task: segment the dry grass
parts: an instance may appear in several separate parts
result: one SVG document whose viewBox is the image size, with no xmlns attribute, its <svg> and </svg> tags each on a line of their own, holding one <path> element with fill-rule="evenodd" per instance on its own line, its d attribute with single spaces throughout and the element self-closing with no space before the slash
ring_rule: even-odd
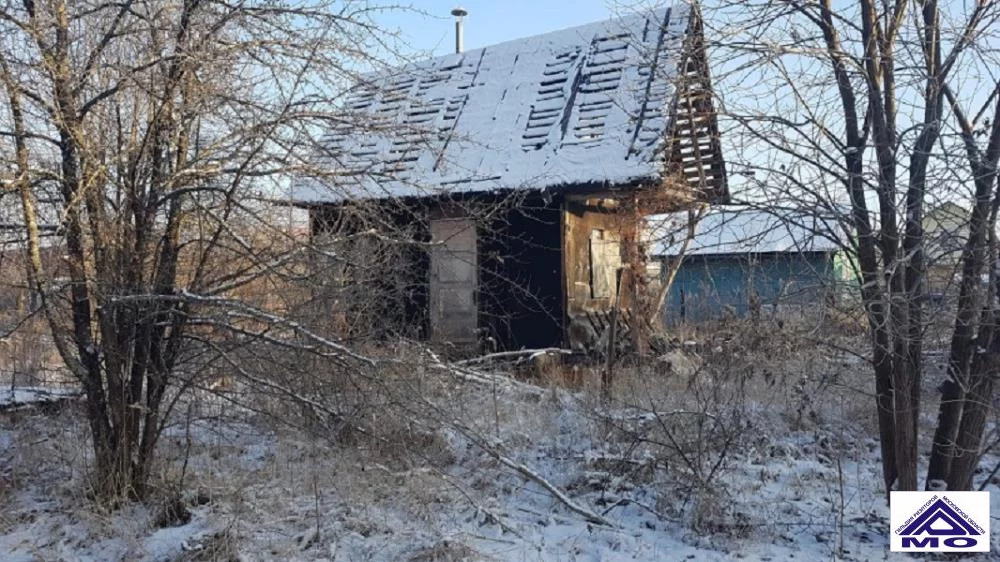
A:
<svg viewBox="0 0 1000 562">
<path fill-rule="evenodd" d="M 687 333 L 667 357 L 623 361 L 617 366 L 611 410 L 601 401 L 600 376 L 604 366 L 542 361 L 520 372 L 531 384 L 484 378 L 473 384 L 442 367 L 420 348 L 403 344 L 365 350 L 383 361 L 377 376 L 312 363 L 293 371 L 273 371 L 273 381 L 295 395 L 282 394 L 238 378 L 224 397 L 198 390 L 182 400 L 162 440 L 154 481 L 158 489 L 150 505 L 129 517 L 131 527 L 115 529 L 122 512 L 96 512 L 79 490 L 85 488 L 89 458 L 85 428 L 79 418 L 29 419 L 27 423 L 60 427 L 41 448 L 18 442 L 17 471 L 0 471 L 0 501 L 29 489 L 71 504 L 96 537 L 120 536 L 129 552 L 139 552 L 158 523 L 176 520 L 176 501 L 186 510 L 211 518 L 213 531 L 183 560 L 225 560 L 237 555 L 245 545 L 266 545 L 257 557 L 292 560 L 328 556 L 346 541 L 355 545 L 382 545 L 366 557 L 379 560 L 398 553 L 387 551 L 400 522 L 421 522 L 432 530 L 443 514 L 471 504 L 493 519 L 489 496 L 516 493 L 517 480 L 496 480 L 504 469 L 487 455 L 473 456 L 469 436 L 513 450 L 535 451 L 582 468 L 581 476 L 559 483 L 572 494 L 621 493 L 638 484 L 660 492 L 647 504 L 666 520 L 679 521 L 703 533 L 742 539 L 759 521 L 749 518 L 733 499 L 727 484 L 734 458 L 757 467 L 761 494 L 777 484 L 767 466 L 811 455 L 834 458 L 844 452 L 838 443 L 809 452 L 785 450 L 775 444 L 774 431 L 811 432 L 836 437 L 839 424 L 861 422 L 874 434 L 871 401 L 863 392 L 870 379 L 868 367 L 785 326 L 732 323 L 707 332 Z M 442 529 L 404 541 L 425 545 L 401 559 L 444 560 L 475 558 L 477 553 Z M 785 483 L 786 491 L 804 490 L 823 478 L 803 472 L 801 481 Z M 59 466 L 43 478 L 61 484 L 50 488 L 26 467 Z M 586 459 L 566 439 L 592 443 Z M 280 357 L 281 364 L 294 364 L 295 357 Z M 842 347 L 859 343 L 842 338 Z"/>
<path fill-rule="evenodd" d="M 0 339 L 0 386 L 63 386 L 73 382 L 63 365 L 47 328 L 41 318 L 33 318 L 21 324 L 17 330 Z"/>
</svg>

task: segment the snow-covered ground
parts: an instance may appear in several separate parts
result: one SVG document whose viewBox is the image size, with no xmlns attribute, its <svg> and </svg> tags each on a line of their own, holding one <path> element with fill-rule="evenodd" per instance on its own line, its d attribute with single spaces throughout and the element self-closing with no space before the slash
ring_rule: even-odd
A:
<svg viewBox="0 0 1000 562">
<path fill-rule="evenodd" d="M 489 560 L 906 560 L 888 553 L 888 520 L 868 397 L 857 390 L 851 372 L 862 387 L 867 371 L 846 361 L 796 380 L 759 370 L 749 383 L 663 379 L 627 381 L 646 389 L 626 396 L 645 397 L 662 406 L 655 414 L 641 407 L 603 406 L 591 393 L 516 383 L 458 383 L 450 390 L 453 423 L 436 424 L 432 432 L 403 423 L 396 439 L 343 438 L 331 444 L 250 416 L 200 415 L 190 410 L 164 436 L 158 482 L 183 484 L 182 500 L 191 517 L 167 517 L 160 502 L 100 512 L 81 490 L 88 468 L 85 424 L 74 407 L 58 412 L 19 411 L 0 416 L 0 560 L 8 560 Z M 576 505 L 606 519 L 611 525 L 594 524 L 559 501 L 541 482 L 545 480 Z M 657 427 L 686 442 L 676 449 L 653 441 L 666 437 Z M 705 402 L 697 388 L 733 391 Z M 511 469 L 509 464 L 524 466 L 537 480 Z M 738 407 L 741 415 L 729 419 L 723 409 Z M 704 411 L 696 405 L 714 403 L 719 411 Z"/>
</svg>

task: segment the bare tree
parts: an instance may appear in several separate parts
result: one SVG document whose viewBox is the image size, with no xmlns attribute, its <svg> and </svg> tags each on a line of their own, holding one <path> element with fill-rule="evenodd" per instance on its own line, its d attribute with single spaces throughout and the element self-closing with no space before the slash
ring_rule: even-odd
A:
<svg viewBox="0 0 1000 562">
<path fill-rule="evenodd" d="M 970 489 L 972 476 L 979 461 L 986 417 L 992 403 L 993 379 L 1000 364 L 1000 343 L 996 329 L 1000 288 L 997 277 L 997 266 L 1000 262 L 997 243 L 997 213 L 1000 206 L 1000 183 L 996 166 L 1000 160 L 1000 100 L 997 96 L 999 81 L 984 105 L 974 118 L 968 118 L 954 92 L 946 84 L 942 89 L 949 102 L 965 148 L 974 188 L 974 201 L 970 215 L 968 240 L 963 250 L 958 309 L 949 360 L 949 376 L 942 385 L 938 421 L 928 474 L 928 487 L 940 487 L 942 482 L 950 489 Z M 992 100 L 996 99 L 991 126 L 987 111 Z M 982 280 L 984 269 L 989 271 L 988 282 L 984 288 Z M 979 135 L 987 137 L 985 148 L 978 141 Z"/>
<path fill-rule="evenodd" d="M 297 247 L 264 210 L 292 175 L 308 168 L 317 132 L 353 117 L 336 109 L 336 99 L 356 70 L 374 63 L 391 47 L 370 19 L 375 6 L 350 2 L 226 2 L 218 0 L 128 1 L 0 1 L 0 78 L 6 98 L 0 108 L 0 146 L 4 189 L 19 194 L 22 230 L 27 240 L 28 275 L 63 361 L 83 386 L 96 464 L 96 490 L 107 498 L 146 496 L 152 459 L 166 414 L 175 402 L 179 376 L 195 377 L 204 363 L 199 350 L 212 349 L 212 330 L 261 335 L 279 330 L 300 336 L 304 329 L 267 313 L 268 305 L 246 298 L 247 289 L 271 274 L 293 275 Z M 40 215 L 57 215 L 68 280 L 65 292 L 49 282 L 53 274 L 42 254 Z M 324 342 L 324 353 L 335 362 L 362 360 L 334 342 Z M 44 194 L 57 192 L 54 202 Z"/>
<path fill-rule="evenodd" d="M 870 330 L 885 489 L 917 489 L 917 444 L 927 313 L 925 212 L 934 201 L 961 200 L 964 186 L 975 185 L 967 200 L 972 202 L 948 372 L 927 486 L 967 489 L 972 466 L 956 448 L 967 451 L 970 460 L 978 456 L 987 377 L 990 367 L 993 315 L 981 276 L 992 259 L 990 241 L 995 230 L 996 154 L 1000 133 L 996 127 L 982 129 L 995 96 L 985 94 L 995 87 L 974 77 L 995 64 L 986 46 L 1000 11 L 993 2 L 953 3 L 865 0 L 839 7 L 822 0 L 815 2 L 714 3 L 706 20 L 716 24 L 716 60 L 722 61 L 719 91 L 723 92 L 737 174 L 746 176 L 744 196 L 779 205 L 835 208 L 844 203 L 850 211 L 840 216 L 853 235 L 850 245 L 856 260 L 860 293 Z M 959 143 L 967 146 L 964 159 L 952 149 Z M 975 143 L 984 133 L 988 139 L 985 151 Z M 972 119 L 966 108 L 983 106 Z"/>
</svg>

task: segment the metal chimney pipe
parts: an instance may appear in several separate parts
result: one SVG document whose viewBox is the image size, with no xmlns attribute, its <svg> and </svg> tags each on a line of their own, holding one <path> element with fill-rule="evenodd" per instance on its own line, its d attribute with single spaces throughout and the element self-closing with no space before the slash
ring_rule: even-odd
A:
<svg viewBox="0 0 1000 562">
<path fill-rule="evenodd" d="M 456 18 L 455 23 L 455 53 L 461 53 L 464 51 L 464 32 L 463 17 L 469 13 L 461 7 L 456 7 L 450 12 Z"/>
</svg>

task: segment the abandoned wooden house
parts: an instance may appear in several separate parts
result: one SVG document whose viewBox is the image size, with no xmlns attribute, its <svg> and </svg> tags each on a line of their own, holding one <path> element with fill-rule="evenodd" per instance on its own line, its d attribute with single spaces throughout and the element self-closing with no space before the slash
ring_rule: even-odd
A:
<svg viewBox="0 0 1000 562">
<path fill-rule="evenodd" d="M 414 336 L 437 342 L 467 344 L 487 340 L 504 349 L 587 345 L 593 331 L 572 328 L 614 307 L 625 307 L 638 294 L 628 274 L 643 259 L 637 236 L 643 215 L 682 209 L 698 201 L 725 201 L 728 194 L 698 7 L 679 2 L 667 8 L 443 56 L 366 77 L 351 92 L 343 125 L 329 131 L 317 167 L 325 172 L 301 179 L 293 188 L 293 203 L 310 209 L 313 235 L 343 227 L 371 229 L 387 224 L 404 225 L 416 239 L 428 242 L 405 256 L 409 280 L 386 283 L 380 290 L 394 291 Z M 357 210 L 374 206 L 382 212 L 378 221 L 357 220 Z"/>
</svg>

